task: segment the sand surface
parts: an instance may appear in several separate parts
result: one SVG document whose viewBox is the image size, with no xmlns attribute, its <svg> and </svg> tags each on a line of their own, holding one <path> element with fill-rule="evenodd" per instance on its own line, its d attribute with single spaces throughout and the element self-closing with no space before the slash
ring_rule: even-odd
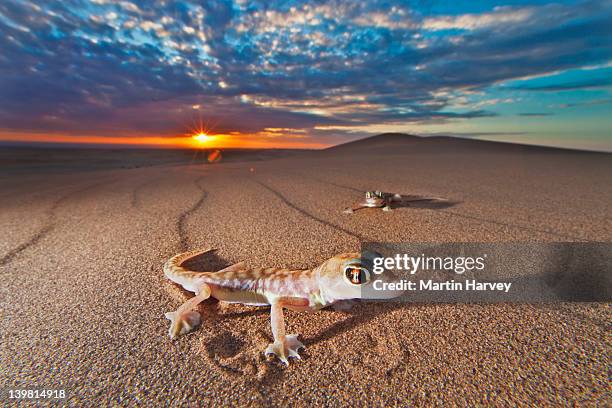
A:
<svg viewBox="0 0 612 408">
<path fill-rule="evenodd" d="M 313 267 L 338 252 L 358 250 L 362 240 L 433 242 L 564 241 L 610 241 L 612 237 L 612 155 L 436 139 L 426 141 L 385 139 L 279 159 L 180 165 L 86 171 L 26 171 L 27 166 L 1 175 L 0 238 L 1 312 L 0 386 L 66 388 L 71 405 L 203 405 L 304 406 L 312 404 L 371 406 L 510 404 L 548 404 L 611 405 L 609 382 L 612 308 L 609 303 L 489 305 L 430 305 L 360 302 L 348 311 L 325 310 L 315 313 L 286 312 L 287 333 L 300 333 L 307 350 L 287 368 L 261 354 L 271 339 L 268 309 L 206 301 L 200 308 L 204 322 L 199 330 L 174 342 L 169 340 L 164 312 L 174 310 L 191 295 L 165 280 L 160 267 L 176 252 L 203 247 L 219 248 L 216 256 L 200 260 L 191 266 L 203 270 L 245 261 L 252 266 Z M 341 213 L 368 188 L 447 198 L 446 205 L 420 204 L 386 213 L 369 209 L 350 216 Z"/>
</svg>

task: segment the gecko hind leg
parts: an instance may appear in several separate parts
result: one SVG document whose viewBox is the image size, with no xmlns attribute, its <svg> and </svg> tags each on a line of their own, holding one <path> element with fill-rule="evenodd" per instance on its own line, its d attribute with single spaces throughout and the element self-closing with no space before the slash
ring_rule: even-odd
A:
<svg viewBox="0 0 612 408">
<path fill-rule="evenodd" d="M 182 305 L 175 311 L 165 313 L 165 317 L 171 321 L 169 333 L 170 338 L 173 339 L 180 335 L 188 333 L 200 324 L 201 320 L 200 312 L 192 310 L 200 303 L 210 297 L 211 291 L 209 285 L 203 284 L 197 294 Z"/>
</svg>

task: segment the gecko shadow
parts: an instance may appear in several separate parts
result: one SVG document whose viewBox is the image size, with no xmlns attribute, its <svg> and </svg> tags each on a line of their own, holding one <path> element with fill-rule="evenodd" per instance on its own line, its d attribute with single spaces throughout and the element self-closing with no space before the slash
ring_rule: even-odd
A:
<svg viewBox="0 0 612 408">
<path fill-rule="evenodd" d="M 183 266 L 190 270 L 197 272 L 211 272 L 218 271 L 227 267 L 233 263 L 222 257 L 217 254 L 217 249 L 213 249 L 209 251 L 204 253 L 203 253 L 184 262 Z"/>
<path fill-rule="evenodd" d="M 361 301 L 357 300 L 349 310 L 345 310 L 340 312 L 341 313 L 350 315 L 350 317 L 336 322 L 316 336 L 304 339 L 304 344 L 307 346 L 314 345 L 340 335 L 351 330 L 355 327 L 361 326 L 380 316 L 407 306 L 405 303 L 393 302 L 379 302 Z M 339 313 L 332 308 L 326 308 L 320 311 L 326 313 Z"/>
<path fill-rule="evenodd" d="M 213 359 L 217 356 L 223 358 L 230 358 L 235 356 L 240 353 L 247 343 L 239 337 L 232 333 L 227 331 L 223 331 L 206 342 L 206 350 L 210 358 Z"/>
<path fill-rule="evenodd" d="M 430 197 L 419 195 L 401 195 L 401 198 L 394 200 L 390 205 L 392 209 L 405 208 L 419 208 L 435 210 L 449 208 L 461 203 L 460 201 L 447 200 L 442 198 Z"/>
</svg>

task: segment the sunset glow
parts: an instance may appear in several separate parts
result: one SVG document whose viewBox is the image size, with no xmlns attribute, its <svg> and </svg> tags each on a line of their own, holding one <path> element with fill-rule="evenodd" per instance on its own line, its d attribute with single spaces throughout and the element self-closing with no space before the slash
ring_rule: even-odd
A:
<svg viewBox="0 0 612 408">
<path fill-rule="evenodd" d="M 292 149 L 322 149 L 331 145 L 322 143 L 315 140 L 308 140 L 277 137 L 271 138 L 260 134 L 207 135 L 207 142 L 202 142 L 191 136 L 177 136 L 173 137 L 151 136 L 118 137 L 104 136 L 76 135 L 41 134 L 34 133 L 0 133 L 0 141 L 15 143 L 27 141 L 29 143 L 52 143 L 64 145 L 80 144 L 94 146 L 118 146 L 152 148 L 200 149 L 205 148 L 226 148 L 259 149 L 281 148 Z"/>
<path fill-rule="evenodd" d="M 195 140 L 200 144 L 205 144 L 211 140 L 211 137 L 204 133 L 199 133 L 193 136 L 194 141 Z"/>
</svg>

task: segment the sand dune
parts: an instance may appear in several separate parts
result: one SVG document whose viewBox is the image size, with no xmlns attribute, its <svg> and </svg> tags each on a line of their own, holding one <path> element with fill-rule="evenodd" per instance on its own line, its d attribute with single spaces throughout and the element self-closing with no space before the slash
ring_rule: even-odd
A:
<svg viewBox="0 0 612 408">
<path fill-rule="evenodd" d="M 240 160 L 210 164 L 177 164 L 126 169 L 97 167 L 91 171 L 32 172 L 21 163 L 0 181 L 3 194 L 0 217 L 3 233 L 0 248 L 2 323 L 1 384 L 5 386 L 40 386 L 67 389 L 70 404 L 130 405 L 197 404 L 276 406 L 312 404 L 378 406 L 448 403 L 460 405 L 491 404 L 551 404 L 610 405 L 608 382 L 611 308 L 609 303 L 582 303 L 499 305 L 422 305 L 357 303 L 350 311 L 325 310 L 314 314 L 286 312 L 288 332 L 298 332 L 306 346 L 303 359 L 285 367 L 261 354 L 271 339 L 268 309 L 206 302 L 200 307 L 204 322 L 199 330 L 174 342 L 169 340 L 164 312 L 174 309 L 191 295 L 165 280 L 160 269 L 167 258 L 184 249 L 218 247 L 217 254 L 189 266 L 206 270 L 244 261 L 253 266 L 313 267 L 336 253 L 358 249 L 362 240 L 431 242 L 570 241 L 611 241 L 612 215 L 610 208 L 612 155 L 441 138 L 430 140 L 389 135 L 321 151 L 252 162 L 245 152 Z M 446 198 L 445 206 L 412 205 L 387 213 L 368 209 L 348 217 L 341 212 L 367 189 Z M 106 152 L 97 160 L 117 161 L 115 153 Z"/>
</svg>

